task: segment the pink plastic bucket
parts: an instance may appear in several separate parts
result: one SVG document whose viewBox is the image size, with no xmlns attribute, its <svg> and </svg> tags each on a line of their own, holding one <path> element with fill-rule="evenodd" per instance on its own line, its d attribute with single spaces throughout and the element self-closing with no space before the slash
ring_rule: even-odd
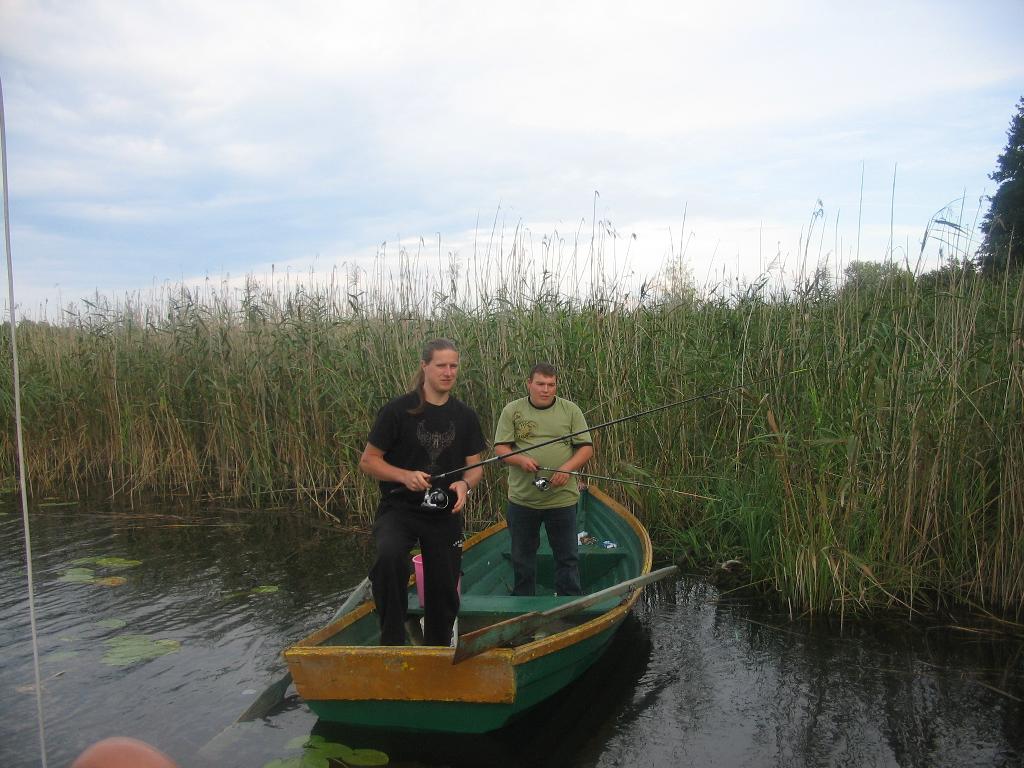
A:
<svg viewBox="0 0 1024 768">
<path fill-rule="evenodd" d="M 422 555 L 419 554 L 412 557 L 413 565 L 417 590 L 417 594 L 420 606 L 424 606 L 424 590 L 423 567 L 423 562 Z M 457 590 L 461 596 L 461 575 L 457 583 Z"/>
</svg>

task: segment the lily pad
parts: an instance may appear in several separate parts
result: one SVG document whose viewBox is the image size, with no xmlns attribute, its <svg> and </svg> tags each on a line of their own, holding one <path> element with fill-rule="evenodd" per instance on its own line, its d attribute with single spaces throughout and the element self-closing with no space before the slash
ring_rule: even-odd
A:
<svg viewBox="0 0 1024 768">
<path fill-rule="evenodd" d="M 113 556 L 94 556 L 90 557 L 81 558 L 71 561 L 73 565 L 93 564 L 105 568 L 118 570 L 122 569 L 135 567 L 143 563 L 139 560 L 134 560 Z"/>
<path fill-rule="evenodd" d="M 102 659 L 103 663 L 112 666 L 126 666 L 139 662 L 179 651 L 181 647 L 180 641 L 171 639 L 153 639 L 145 635 L 121 635 L 104 641 L 108 648 Z"/>
<path fill-rule="evenodd" d="M 325 742 L 314 747 L 308 747 L 305 754 L 314 754 L 325 759 L 334 758 L 339 758 L 344 760 L 345 756 L 352 752 L 350 748 L 344 745 L 330 742 Z"/>
<path fill-rule="evenodd" d="M 93 570 L 88 568 L 71 568 L 64 572 L 64 575 L 57 581 L 65 583 L 93 583 L 95 580 L 95 574 Z"/>
<path fill-rule="evenodd" d="M 389 759 L 388 755 L 380 751 L 371 749 L 352 749 L 346 756 L 342 758 L 345 763 L 350 766 L 385 766 L 389 764 Z"/>
<path fill-rule="evenodd" d="M 123 585 L 127 583 L 127 578 L 120 576 L 111 576 L 109 577 L 99 578 L 95 580 L 96 584 L 109 587 L 114 587 Z"/>
<path fill-rule="evenodd" d="M 96 560 L 97 565 L 103 567 L 117 570 L 137 567 L 143 563 L 139 560 L 130 559 L 119 557 L 104 557 Z"/>
<path fill-rule="evenodd" d="M 223 595 L 222 600 L 229 601 L 261 594 L 270 594 L 280 591 L 280 587 L 273 585 L 261 585 L 249 590 L 231 592 Z"/>
<path fill-rule="evenodd" d="M 344 762 L 351 766 L 385 766 L 390 763 L 388 755 L 380 751 L 371 749 L 352 749 L 347 756 L 343 758 Z"/>
<path fill-rule="evenodd" d="M 125 620 L 117 618 L 109 618 L 107 619 L 103 619 L 93 623 L 94 625 L 102 628 L 111 629 L 119 629 L 123 628 L 128 624 Z"/>
<path fill-rule="evenodd" d="M 389 758 L 385 753 L 370 749 L 353 749 L 343 744 L 331 742 L 318 735 L 307 737 L 295 737 L 287 743 L 287 749 L 304 748 L 303 756 L 294 758 L 281 758 L 265 765 L 264 768 L 329 768 L 332 759 L 338 760 L 343 764 L 349 766 L 385 766 L 389 764 Z"/>
<path fill-rule="evenodd" d="M 43 660 L 44 663 L 54 663 L 64 661 L 76 657 L 79 652 L 72 650 L 59 650 L 46 655 Z"/>
</svg>

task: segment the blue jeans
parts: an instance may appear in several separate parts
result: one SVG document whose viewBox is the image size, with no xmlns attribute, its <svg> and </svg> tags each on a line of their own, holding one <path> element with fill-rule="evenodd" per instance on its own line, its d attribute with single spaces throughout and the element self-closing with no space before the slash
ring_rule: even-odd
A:
<svg viewBox="0 0 1024 768">
<path fill-rule="evenodd" d="M 558 595 L 581 595 L 578 565 L 576 520 L 576 505 L 549 509 L 534 509 L 508 501 L 506 517 L 511 539 L 511 556 L 514 572 L 513 595 L 534 596 L 536 588 L 536 557 L 540 541 L 539 534 L 542 522 L 554 557 L 554 588 Z"/>
</svg>

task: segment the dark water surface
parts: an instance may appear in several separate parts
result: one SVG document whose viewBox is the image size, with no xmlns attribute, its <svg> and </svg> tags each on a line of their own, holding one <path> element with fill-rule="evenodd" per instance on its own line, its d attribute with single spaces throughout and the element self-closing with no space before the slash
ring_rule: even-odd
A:
<svg viewBox="0 0 1024 768">
<path fill-rule="evenodd" d="M 582 680 L 508 729 L 480 737 L 425 736 L 348 730 L 319 722 L 294 695 L 271 718 L 244 726 L 227 727 L 266 685 L 285 671 L 278 652 L 333 614 L 342 591 L 362 579 L 371 554 L 366 541 L 285 513 L 243 512 L 117 514 L 53 506 L 32 514 L 35 588 L 49 766 L 65 766 L 87 745 L 109 735 L 126 735 L 148 740 L 183 766 L 255 766 L 301 755 L 294 741 L 312 735 L 355 748 L 386 752 L 393 766 L 1003 766 L 1024 765 L 1024 660 L 1020 638 L 891 621 L 838 628 L 795 622 L 740 603 L 722 601 L 716 589 L 693 578 L 649 588 L 609 652 Z M 21 518 L 12 506 L 0 508 L 0 767 L 40 766 Z M 162 655 L 136 660 L 111 655 L 124 635 L 139 635 Z M 64 582 L 72 568 L 90 568 L 96 578 L 115 577 L 109 584 Z M 117 563 L 73 562 L 100 556 L 142 561 L 131 568 Z"/>
</svg>

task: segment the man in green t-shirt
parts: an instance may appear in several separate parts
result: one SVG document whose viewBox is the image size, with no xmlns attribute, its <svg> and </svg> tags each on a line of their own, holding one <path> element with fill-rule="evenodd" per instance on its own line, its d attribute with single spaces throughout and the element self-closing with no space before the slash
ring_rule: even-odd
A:
<svg viewBox="0 0 1024 768">
<path fill-rule="evenodd" d="M 578 471 L 593 455 L 592 442 L 583 413 L 577 405 L 557 396 L 557 369 L 546 363 L 539 363 L 531 369 L 527 384 L 528 396 L 509 403 L 499 417 L 494 442 L 494 451 L 509 467 L 508 483 L 509 489 L 506 517 L 511 537 L 511 554 L 514 571 L 513 595 L 534 595 L 536 587 L 536 555 L 539 545 L 540 525 L 544 525 L 555 561 L 555 590 L 558 595 L 581 595 L 578 567 L 576 519 L 575 514 L 579 491 L 576 476 L 566 473 Z M 508 456 L 515 451 L 578 432 L 575 436 L 532 450 Z M 534 481 L 539 478 L 547 478 L 546 489 L 538 488 Z"/>
</svg>

